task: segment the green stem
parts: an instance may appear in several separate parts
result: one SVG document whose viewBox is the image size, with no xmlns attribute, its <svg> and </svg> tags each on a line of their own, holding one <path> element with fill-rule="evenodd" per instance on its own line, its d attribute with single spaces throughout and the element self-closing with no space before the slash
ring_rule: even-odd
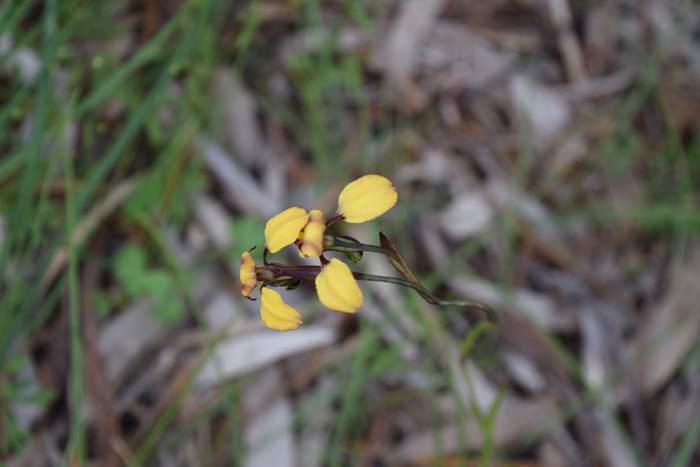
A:
<svg viewBox="0 0 700 467">
<path fill-rule="evenodd" d="M 419 284 L 400 278 L 386 276 L 382 276 L 356 272 L 353 272 L 353 276 L 358 280 L 390 283 L 403 286 L 414 290 L 420 294 L 428 303 L 440 306 L 450 306 L 476 308 L 485 312 L 489 315 L 489 318 L 495 321 L 496 316 L 494 310 L 483 304 L 476 302 L 457 300 L 441 300 L 436 297 Z"/>
<path fill-rule="evenodd" d="M 70 425 L 67 452 L 67 464 L 81 466 L 85 463 L 86 437 L 82 416 L 82 410 L 84 395 L 84 362 L 81 326 L 81 318 L 79 288 L 79 251 L 73 236 L 75 229 L 77 212 L 76 207 L 73 166 L 72 156 L 65 152 L 63 156 L 64 179 L 67 188 L 66 193 L 66 228 L 68 263 L 67 267 L 68 277 L 68 307 L 70 352 L 69 353 L 69 395 Z"/>
<path fill-rule="evenodd" d="M 439 304 L 440 301 L 434 297 L 421 286 L 420 285 L 401 278 L 375 275 L 357 272 L 353 272 L 354 277 L 359 280 L 390 283 L 410 288 L 416 291 L 427 301 L 432 304 Z"/>
</svg>

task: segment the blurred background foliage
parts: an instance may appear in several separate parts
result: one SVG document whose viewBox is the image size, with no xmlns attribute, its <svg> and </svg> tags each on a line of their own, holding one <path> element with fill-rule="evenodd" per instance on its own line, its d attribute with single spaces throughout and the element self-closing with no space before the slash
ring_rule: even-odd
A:
<svg viewBox="0 0 700 467">
<path fill-rule="evenodd" d="M 700 7 L 693 0 L 502 0 L 491 2 L 448 0 L 336 0 L 146 1 L 6 0 L 0 6 L 0 461 L 8 465 L 207 465 L 286 466 L 347 465 L 688 466 L 700 464 L 699 228 L 700 138 Z M 366 306 L 354 317 L 323 310 L 307 285 L 293 299 L 306 324 L 295 333 L 275 333 L 261 328 L 256 307 L 237 295 L 237 262 L 241 252 L 255 245 L 260 260 L 265 220 L 287 206 L 319 207 L 331 214 L 340 187 L 366 172 L 384 174 L 399 187 L 399 204 L 379 223 L 343 231 L 373 243 L 381 230 L 394 240 L 423 283 L 440 296 L 484 301 L 503 317 L 496 323 L 474 320 L 458 309 L 437 310 L 409 292 L 373 284 L 365 286 Z M 376 273 L 391 272 L 380 260 L 365 254 L 360 268 Z"/>
</svg>

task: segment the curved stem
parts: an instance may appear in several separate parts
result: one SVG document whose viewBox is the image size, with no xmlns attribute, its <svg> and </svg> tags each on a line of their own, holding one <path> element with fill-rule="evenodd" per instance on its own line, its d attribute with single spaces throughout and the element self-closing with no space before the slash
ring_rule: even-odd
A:
<svg viewBox="0 0 700 467">
<path fill-rule="evenodd" d="M 406 287 L 411 288 L 421 293 L 425 292 L 423 288 L 419 285 L 404 279 L 395 277 L 386 276 L 382 276 L 357 272 L 353 272 L 353 276 L 358 280 L 392 283 Z M 433 300 L 430 302 L 437 302 L 437 300 Z"/>
<path fill-rule="evenodd" d="M 327 220 L 325 224 L 326 228 L 327 228 L 334 223 L 339 220 L 343 218 L 343 215 L 338 213 L 335 213 L 332 217 Z"/>
<path fill-rule="evenodd" d="M 357 272 L 353 272 L 353 276 L 359 280 L 391 283 L 413 289 L 420 294 L 422 298 L 431 304 L 439 306 L 445 306 L 466 307 L 480 310 L 487 314 L 489 321 L 496 322 L 498 318 L 496 313 L 490 306 L 476 302 L 457 300 L 443 300 L 439 299 L 433 295 L 426 289 L 418 283 L 412 282 L 402 278 L 375 275 Z"/>
</svg>

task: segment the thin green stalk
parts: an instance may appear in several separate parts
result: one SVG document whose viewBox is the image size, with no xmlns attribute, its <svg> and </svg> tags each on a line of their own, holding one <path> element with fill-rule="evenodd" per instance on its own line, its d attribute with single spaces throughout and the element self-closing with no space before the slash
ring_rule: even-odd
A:
<svg viewBox="0 0 700 467">
<path fill-rule="evenodd" d="M 442 306 L 469 306 L 474 305 L 470 302 L 463 301 L 443 301 L 435 297 L 431 294 L 419 284 L 405 279 L 395 277 L 375 275 L 364 273 L 354 272 L 353 274 L 356 279 L 360 280 L 390 283 L 410 288 L 417 292 L 429 303 Z"/>
<path fill-rule="evenodd" d="M 34 90 L 30 85 L 24 85 L 13 91 L 13 95 L 0 111 L 0 143 L 4 142 L 7 133 L 12 133 L 12 129 L 10 125 L 10 121 L 14 111 L 27 101 L 31 97 Z M 21 153 L 17 153 L 16 158 L 21 158 Z"/>
<path fill-rule="evenodd" d="M 239 74 L 243 72 L 248 62 L 252 43 L 256 32 L 259 28 L 262 21 L 261 7 L 257 0 L 251 3 L 242 13 L 243 17 L 241 30 L 237 37 L 234 45 L 236 53 L 236 58 L 234 62 L 234 67 Z"/>
<path fill-rule="evenodd" d="M 13 12 L 12 10 L 14 2 L 10 1 L 5 2 L 5 4 L 0 7 L 0 35 L 3 35 L 7 31 L 13 31 L 17 30 L 16 25 L 25 15 L 33 5 L 33 1 L 26 0 L 21 2 Z"/>
<path fill-rule="evenodd" d="M 43 172 L 41 165 L 42 152 L 46 139 L 46 132 L 52 86 L 52 75 L 57 45 L 56 1 L 47 2 L 42 20 L 42 48 L 41 52 L 42 66 L 37 79 L 38 86 L 31 141 L 25 151 L 17 153 L 19 158 L 23 159 L 23 169 L 19 183 L 19 188 L 12 212 L 8 216 L 8 224 L 13 227 L 7 231 L 7 238 L 0 248 L 0 271 L 5 271 L 5 265 L 10 257 L 20 258 L 19 264 L 23 264 L 29 255 L 27 238 L 31 230 L 32 221 L 36 216 L 36 207 L 31 201 L 37 182 Z M 23 306 L 21 310 L 17 310 L 17 306 L 23 299 L 25 304 L 30 302 L 21 281 L 14 281 L 0 299 L 0 356 L 4 357 L 12 342 L 21 329 L 20 322 L 26 319 L 27 307 Z"/>
<path fill-rule="evenodd" d="M 23 158 L 24 154 L 22 153 L 17 153 L 14 155 L 10 155 L 6 156 L 7 158 L 0 162 L 0 183 L 1 183 L 15 172 L 21 168 L 24 162 Z"/>
<path fill-rule="evenodd" d="M 75 227 L 77 215 L 74 194 L 74 186 L 73 163 L 68 152 L 64 152 L 63 158 L 64 164 L 64 177 L 66 188 L 66 230 L 68 258 L 68 286 L 69 320 L 70 362 L 70 372 L 69 391 L 70 421 L 69 439 L 67 454 L 70 465 L 83 466 L 85 457 L 85 434 L 82 422 L 82 407 L 84 392 L 83 362 L 78 284 L 78 253 L 75 243 L 72 239 L 72 233 Z"/>
</svg>

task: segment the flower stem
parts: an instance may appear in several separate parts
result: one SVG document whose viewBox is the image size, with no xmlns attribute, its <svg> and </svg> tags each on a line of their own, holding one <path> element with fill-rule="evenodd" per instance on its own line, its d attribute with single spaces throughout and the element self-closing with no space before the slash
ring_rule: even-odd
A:
<svg viewBox="0 0 700 467">
<path fill-rule="evenodd" d="M 285 266 L 274 264 L 269 264 L 263 268 L 271 272 L 276 276 L 288 276 L 303 280 L 313 280 L 321 271 L 321 266 Z"/>
<path fill-rule="evenodd" d="M 420 294 L 428 303 L 439 306 L 446 306 L 465 307 L 478 309 L 486 313 L 491 321 L 496 321 L 497 317 L 494 310 L 486 305 L 476 302 L 457 300 L 442 300 L 437 298 L 421 285 L 402 278 L 375 275 L 357 272 L 353 272 L 354 277 L 359 280 L 390 283 L 403 286 L 414 290 Z"/>
<path fill-rule="evenodd" d="M 442 300 L 436 297 L 420 284 L 392 242 L 382 234 L 380 234 L 381 245 L 369 245 L 348 237 L 334 237 L 330 249 L 341 252 L 358 251 L 364 251 L 373 252 L 385 255 L 397 271 L 401 274 L 403 278 L 380 276 L 356 272 L 352 273 L 356 279 L 361 280 L 392 283 L 413 289 L 428 303 L 439 306 L 449 306 L 466 307 L 481 310 L 487 315 L 489 320 L 496 322 L 497 318 L 496 312 L 487 305 L 476 302 L 456 300 Z"/>
<path fill-rule="evenodd" d="M 343 215 L 338 213 L 337 213 L 327 220 L 325 224 L 326 228 L 327 228 L 334 223 L 339 220 L 343 218 Z"/>
</svg>

